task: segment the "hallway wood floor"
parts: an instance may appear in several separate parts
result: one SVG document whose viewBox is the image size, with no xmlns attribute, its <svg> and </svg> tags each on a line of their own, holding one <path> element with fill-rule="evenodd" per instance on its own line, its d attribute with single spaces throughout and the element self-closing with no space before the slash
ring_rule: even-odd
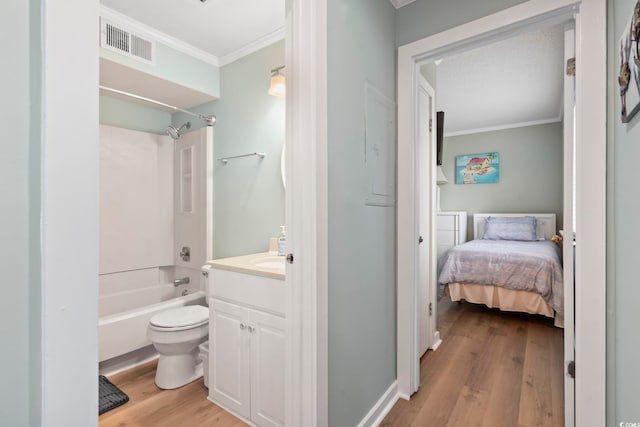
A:
<svg viewBox="0 0 640 427">
<path fill-rule="evenodd" d="M 552 319 L 515 313 L 506 313 L 467 303 L 457 304 L 444 297 L 438 304 L 439 328 L 444 341 L 436 352 L 428 351 L 421 361 L 421 388 L 409 401 L 399 400 L 380 426 L 459 427 L 522 427 L 545 426 L 562 427 L 564 415 L 563 382 L 563 330 L 553 327 Z M 247 426 L 242 421 L 207 400 L 207 392 L 202 379 L 176 390 L 161 390 L 154 385 L 156 360 L 108 378 L 129 395 L 130 402 L 99 417 L 99 427 L 211 427 L 232 427 Z"/>
<path fill-rule="evenodd" d="M 479 426 L 486 427 L 522 427 L 547 426 L 562 427 L 564 423 L 563 348 L 563 330 L 553 326 L 553 320 L 538 316 L 504 312 L 469 303 L 453 303 L 446 297 L 439 302 L 439 328 L 444 343 L 435 351 L 428 351 L 421 359 L 421 388 L 410 401 L 399 400 L 380 426 L 461 427 Z"/>
<path fill-rule="evenodd" d="M 99 427 L 180 427 L 184 426 L 195 427 L 231 427 L 248 426 L 244 422 L 207 400 L 207 392 L 202 378 L 186 386 L 173 390 L 161 390 L 154 383 L 157 361 L 155 360 L 115 375 L 109 376 L 109 380 L 129 396 L 129 402 L 104 414 L 99 417 Z"/>
</svg>

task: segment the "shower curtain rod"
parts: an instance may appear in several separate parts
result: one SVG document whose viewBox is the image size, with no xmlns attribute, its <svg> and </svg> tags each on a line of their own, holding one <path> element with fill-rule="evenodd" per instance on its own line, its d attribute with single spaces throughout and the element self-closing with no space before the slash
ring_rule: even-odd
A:
<svg viewBox="0 0 640 427">
<path fill-rule="evenodd" d="M 106 91 L 115 93 L 137 99 L 147 102 L 151 103 L 171 109 L 175 111 L 179 111 L 192 116 L 197 117 L 205 121 L 208 126 L 213 126 L 216 121 L 216 117 L 213 115 L 205 115 L 197 113 L 171 105 L 162 102 L 138 95 L 112 88 L 101 85 L 99 85 L 99 88 Z"/>
</svg>

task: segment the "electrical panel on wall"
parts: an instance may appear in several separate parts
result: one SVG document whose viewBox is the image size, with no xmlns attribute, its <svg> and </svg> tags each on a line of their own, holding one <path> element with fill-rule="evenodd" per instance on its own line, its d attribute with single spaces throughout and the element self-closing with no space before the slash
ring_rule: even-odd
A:
<svg viewBox="0 0 640 427">
<path fill-rule="evenodd" d="M 367 192 L 365 204 L 372 206 L 395 206 L 395 103 L 371 85 L 365 84 L 365 164 L 367 179 Z"/>
</svg>

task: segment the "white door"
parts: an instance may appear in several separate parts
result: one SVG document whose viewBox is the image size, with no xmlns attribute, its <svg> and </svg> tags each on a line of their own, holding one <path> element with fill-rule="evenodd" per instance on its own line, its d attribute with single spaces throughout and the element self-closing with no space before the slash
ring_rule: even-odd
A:
<svg viewBox="0 0 640 427">
<path fill-rule="evenodd" d="M 251 336 L 251 420 L 261 426 L 283 426 L 285 418 L 285 387 L 286 333 L 286 323 L 284 318 L 266 313 L 249 310 L 249 329 Z"/>
<path fill-rule="evenodd" d="M 212 151 L 213 139 L 213 131 L 211 127 L 206 127 L 184 134 L 175 142 L 174 169 L 174 210 L 175 232 L 175 266 L 198 270 L 211 256 L 212 215 L 211 208 L 211 170 L 213 155 Z M 189 258 L 180 255 L 184 248 L 189 248 Z"/>
<path fill-rule="evenodd" d="M 239 306 L 211 298 L 210 303 L 209 347 L 210 354 L 209 361 L 210 378 L 209 383 L 209 395 L 211 399 L 245 418 L 249 418 L 251 413 L 250 394 L 250 334 L 248 330 L 248 310 Z"/>
<path fill-rule="evenodd" d="M 565 373 L 564 377 L 565 393 L 565 427 L 573 427 L 575 423 L 575 381 L 567 372 L 569 363 L 575 359 L 575 336 L 574 295 L 575 291 L 574 282 L 574 250 L 575 214 L 575 161 L 574 114 L 575 98 L 574 93 L 575 77 L 565 72 L 564 85 L 564 174 L 563 217 L 564 239 L 563 245 L 564 297 L 564 359 Z M 565 63 L 570 58 L 574 58 L 575 42 L 573 24 L 571 28 L 565 29 Z"/>
<path fill-rule="evenodd" d="M 423 77 L 419 75 L 418 96 L 418 142 L 416 171 L 417 169 L 416 197 L 418 209 L 418 235 L 415 240 L 418 247 L 418 270 L 417 275 L 418 287 L 417 310 L 419 317 L 419 342 L 415 373 L 416 389 L 419 384 L 419 359 L 433 343 L 432 342 L 434 325 L 432 324 L 435 302 L 431 297 L 432 279 L 436 275 L 430 269 L 433 244 L 430 231 L 429 214 L 431 207 L 431 198 L 433 183 L 429 172 L 435 169 L 435 160 L 431 154 L 432 131 L 435 127 L 433 99 L 434 91 Z M 432 169 L 428 167 L 430 161 L 434 162 Z"/>
</svg>

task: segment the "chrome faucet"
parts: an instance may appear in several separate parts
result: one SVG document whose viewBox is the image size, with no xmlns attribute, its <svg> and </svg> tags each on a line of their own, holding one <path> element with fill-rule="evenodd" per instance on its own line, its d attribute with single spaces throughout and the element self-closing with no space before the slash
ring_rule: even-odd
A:
<svg viewBox="0 0 640 427">
<path fill-rule="evenodd" d="M 176 279 L 173 281 L 174 287 L 180 286 L 181 285 L 185 285 L 190 283 L 190 281 L 189 277 L 183 277 L 185 278 Z"/>
</svg>

